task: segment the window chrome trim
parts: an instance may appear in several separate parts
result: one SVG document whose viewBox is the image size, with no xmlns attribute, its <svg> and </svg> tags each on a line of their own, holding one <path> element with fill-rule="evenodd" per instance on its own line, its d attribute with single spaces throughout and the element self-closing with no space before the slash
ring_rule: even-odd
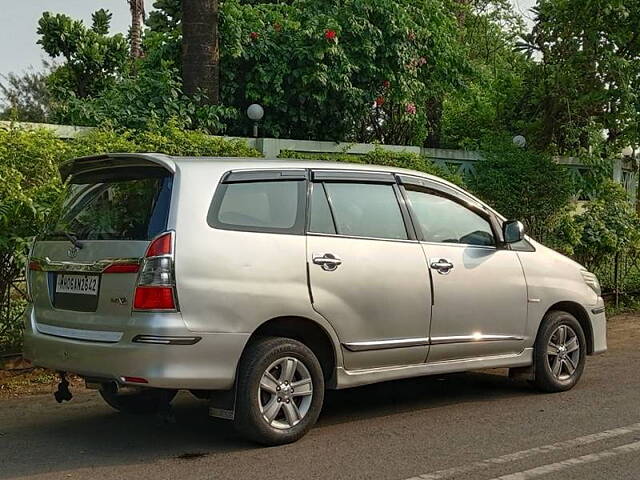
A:
<svg viewBox="0 0 640 480">
<path fill-rule="evenodd" d="M 476 343 L 496 341 L 520 341 L 524 340 L 524 337 L 511 335 L 473 334 L 474 335 L 451 336 L 431 337 L 431 345 L 439 345 L 459 343 Z"/>
<path fill-rule="evenodd" d="M 462 343 L 478 343 L 496 341 L 522 341 L 525 337 L 508 335 L 474 334 L 472 335 L 430 337 L 422 337 L 398 339 L 389 339 L 373 341 L 346 342 L 341 344 L 348 350 L 354 352 L 411 347 L 419 346 L 440 345 Z"/>
<path fill-rule="evenodd" d="M 305 234 L 310 236 L 327 237 L 335 237 L 349 239 L 371 240 L 378 241 L 384 241 L 404 243 L 410 243 L 415 244 L 420 242 L 416 240 L 404 239 L 398 239 L 378 237 L 369 237 L 348 235 L 334 234 L 320 233 L 312 232 L 308 232 Z"/>
<path fill-rule="evenodd" d="M 100 342 L 105 343 L 117 343 L 123 338 L 123 332 L 111 331 L 85 330 L 49 325 L 36 322 L 36 329 L 41 333 L 47 335 L 76 340 Z"/>
<path fill-rule="evenodd" d="M 420 241 L 421 244 L 430 245 L 447 246 L 451 246 L 463 248 L 478 248 L 478 249 L 494 251 L 498 250 L 497 246 L 489 245 L 482 245 L 462 243 L 446 242 L 438 242 L 424 241 Z"/>
<path fill-rule="evenodd" d="M 357 352 L 362 351 L 388 349 L 405 347 L 424 346 L 429 345 L 429 338 L 423 337 L 425 338 L 416 338 L 396 339 L 375 341 L 350 342 L 341 344 L 350 351 Z"/>
</svg>

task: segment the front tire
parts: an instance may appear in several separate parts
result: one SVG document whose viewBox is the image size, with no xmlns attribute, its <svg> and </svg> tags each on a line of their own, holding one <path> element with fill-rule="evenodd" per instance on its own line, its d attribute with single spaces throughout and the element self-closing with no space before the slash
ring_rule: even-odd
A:
<svg viewBox="0 0 640 480">
<path fill-rule="evenodd" d="M 162 408 L 170 403 L 176 395 L 178 391 L 172 390 L 168 390 L 147 388 L 136 392 L 130 392 L 124 393 L 118 392 L 117 386 L 112 383 L 103 385 L 99 392 L 104 401 L 114 409 L 120 412 L 130 414 L 151 414 L 158 413 Z"/>
<path fill-rule="evenodd" d="M 582 327 L 575 317 L 569 313 L 561 311 L 551 311 L 544 318 L 536 340 L 534 352 L 534 377 L 533 384 L 540 390 L 546 392 L 557 392 L 569 390 L 577 384 L 583 372 L 586 359 L 586 341 Z"/>
<path fill-rule="evenodd" d="M 234 425 L 241 435 L 255 442 L 266 445 L 278 445 L 294 442 L 306 434 L 315 423 L 320 413 L 324 397 L 324 379 L 322 369 L 317 358 L 310 349 L 300 342 L 289 338 L 266 337 L 257 340 L 248 346 L 240 362 L 237 380 L 237 398 Z"/>
</svg>

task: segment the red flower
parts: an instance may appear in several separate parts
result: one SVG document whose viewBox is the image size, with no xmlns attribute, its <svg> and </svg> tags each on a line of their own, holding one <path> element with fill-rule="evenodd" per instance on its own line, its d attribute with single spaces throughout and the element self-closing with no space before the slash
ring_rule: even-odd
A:
<svg viewBox="0 0 640 480">
<path fill-rule="evenodd" d="M 416 34 L 413 32 L 409 32 L 407 36 L 408 40 L 410 41 L 414 41 L 416 38 Z"/>
<path fill-rule="evenodd" d="M 384 96 L 380 96 L 375 99 L 375 104 L 377 107 L 381 107 L 385 102 L 385 100 Z"/>
<path fill-rule="evenodd" d="M 273 26 L 274 30 L 278 32 L 282 31 L 282 25 L 279 23 L 275 23 Z"/>
<path fill-rule="evenodd" d="M 414 103 L 408 103 L 405 107 L 405 109 L 406 113 L 411 114 L 411 115 L 416 114 L 417 109 Z"/>
<path fill-rule="evenodd" d="M 256 40 L 260 37 L 259 33 L 255 32 L 251 32 L 250 35 L 249 35 L 252 40 Z"/>
<path fill-rule="evenodd" d="M 383 88 L 388 89 L 390 86 L 390 81 L 386 80 L 382 82 L 382 84 Z"/>
<path fill-rule="evenodd" d="M 329 41 L 335 41 L 337 37 L 336 31 L 329 29 L 327 30 L 326 30 L 324 34 L 324 38 Z"/>
</svg>

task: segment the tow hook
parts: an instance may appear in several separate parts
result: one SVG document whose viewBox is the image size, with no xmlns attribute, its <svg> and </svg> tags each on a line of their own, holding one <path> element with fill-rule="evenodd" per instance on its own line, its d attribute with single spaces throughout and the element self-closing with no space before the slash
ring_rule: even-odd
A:
<svg viewBox="0 0 640 480">
<path fill-rule="evenodd" d="M 66 377 L 66 372 L 58 372 L 60 379 L 57 390 L 54 394 L 54 397 L 57 402 L 60 403 L 71 400 L 73 396 L 69 389 L 69 383 Z"/>
</svg>

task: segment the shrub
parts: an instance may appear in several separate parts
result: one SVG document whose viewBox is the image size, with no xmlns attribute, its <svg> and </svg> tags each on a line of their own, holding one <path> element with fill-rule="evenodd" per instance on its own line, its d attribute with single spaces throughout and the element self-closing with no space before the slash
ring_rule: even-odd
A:
<svg viewBox="0 0 640 480">
<path fill-rule="evenodd" d="M 625 255 L 633 256 L 640 252 L 640 219 L 629 200 L 628 195 L 621 186 L 612 181 L 607 181 L 601 189 L 598 197 L 587 203 L 584 211 L 575 217 L 575 221 L 581 234 L 579 240 L 574 248 L 574 257 L 590 269 L 599 270 L 609 267 L 615 262 L 616 256 Z"/>
<path fill-rule="evenodd" d="M 480 197 L 505 216 L 521 220 L 531 235 L 543 240 L 557 223 L 569 204 L 574 190 L 574 185 L 566 168 L 555 163 L 549 156 L 513 145 L 510 138 L 488 139 L 483 144 L 483 159 L 476 164 L 475 175 L 469 182 L 470 188 Z"/>
<path fill-rule="evenodd" d="M 42 230 L 55 204 L 61 189 L 61 184 L 57 169 L 57 159 L 64 156 L 68 148 L 66 144 L 46 131 L 24 131 L 12 129 L 8 131 L 0 131 L 0 343 L 0 351 L 15 347 L 21 324 L 20 313 L 21 303 L 15 287 L 24 269 L 25 258 L 29 237 Z"/>
<path fill-rule="evenodd" d="M 183 130 L 172 124 L 151 130 L 138 131 L 134 130 L 98 129 L 78 137 L 70 144 L 69 150 L 62 159 L 66 159 L 102 153 L 131 152 L 135 153 L 146 152 L 152 152 L 178 156 L 218 156 L 241 157 L 257 157 L 261 155 L 257 150 L 250 148 L 244 140 L 210 136 L 201 132 Z"/>
</svg>

